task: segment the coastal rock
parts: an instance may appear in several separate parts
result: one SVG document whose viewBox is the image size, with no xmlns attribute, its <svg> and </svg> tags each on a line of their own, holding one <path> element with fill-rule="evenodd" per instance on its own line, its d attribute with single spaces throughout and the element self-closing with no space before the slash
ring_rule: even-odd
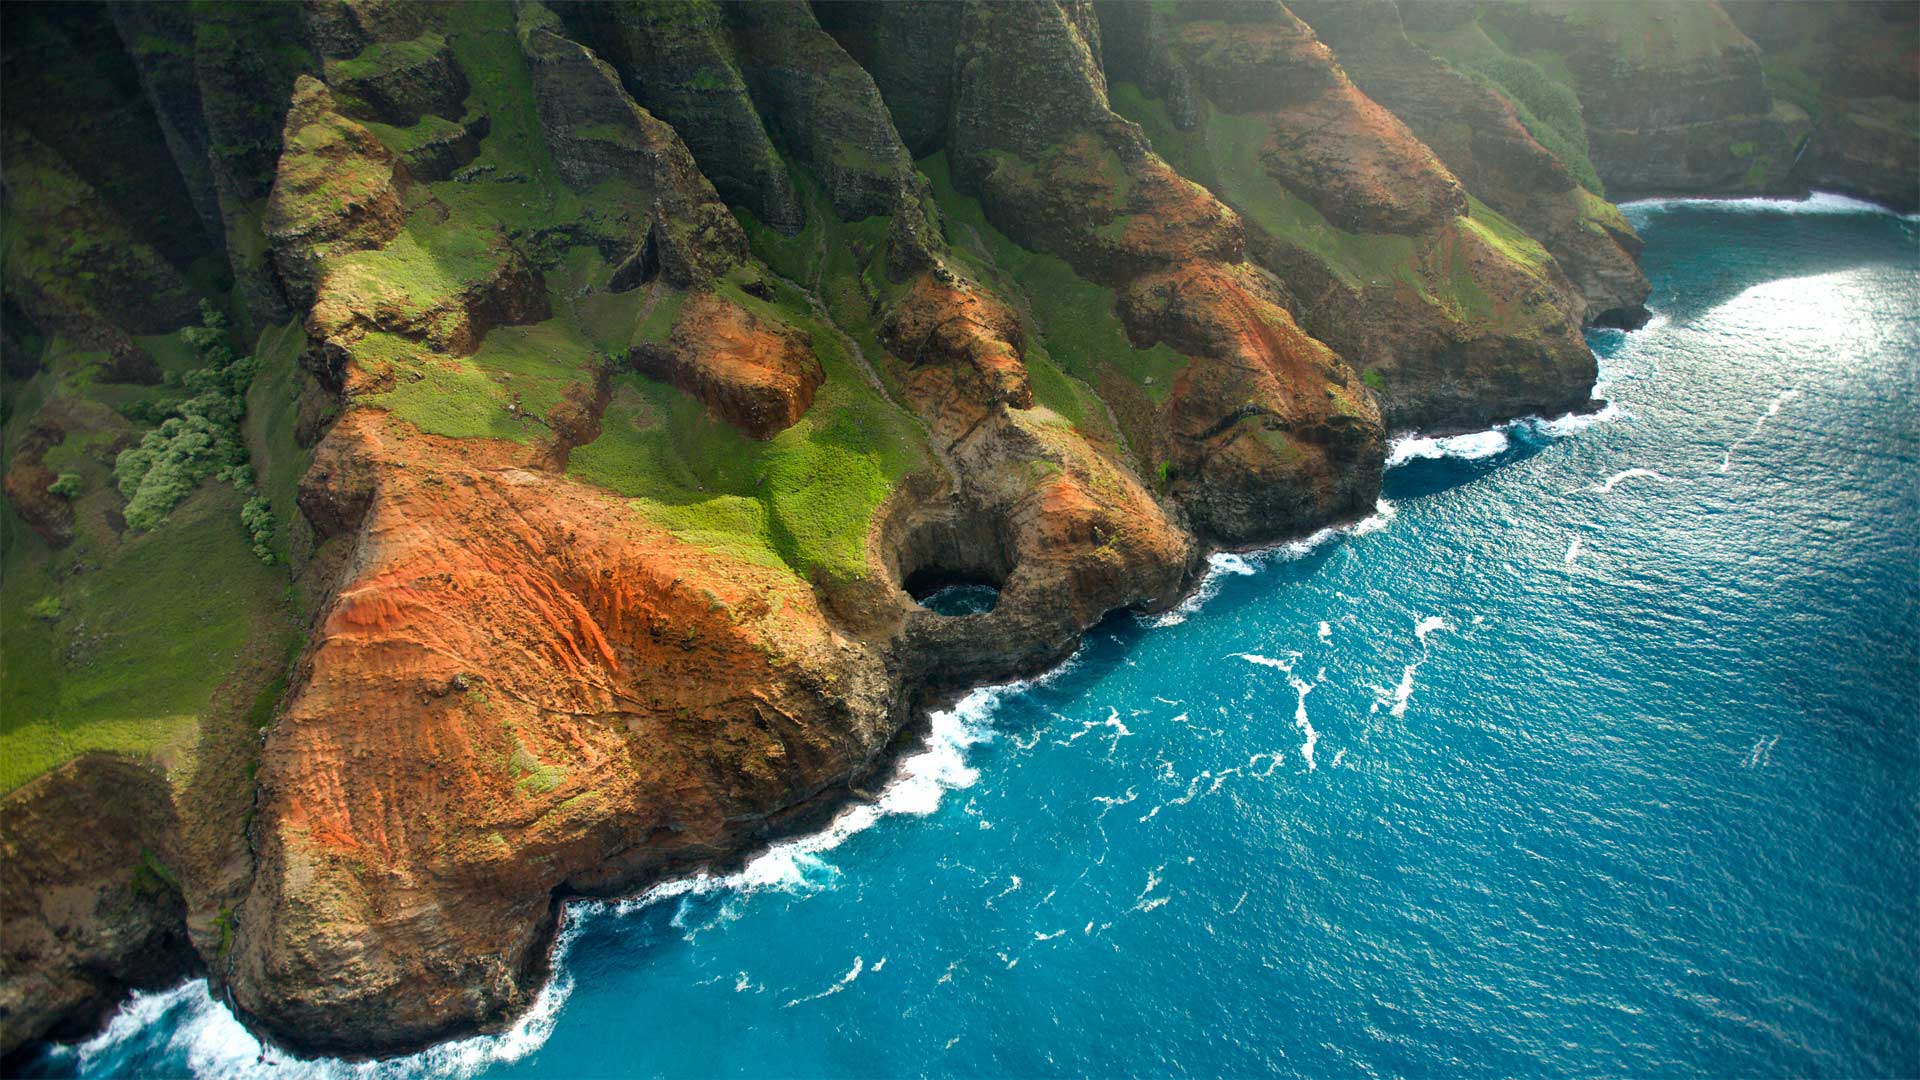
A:
<svg viewBox="0 0 1920 1080">
<path fill-rule="evenodd" d="M 1158 102 L 1132 92 L 1126 98 L 1162 152 L 1241 213 L 1249 257 L 1276 276 L 1285 290 L 1284 305 L 1308 332 L 1358 364 L 1388 430 L 1469 430 L 1526 411 L 1563 412 L 1586 403 L 1595 365 L 1578 331 L 1585 306 L 1547 252 L 1488 207 L 1469 205 L 1453 175 L 1402 123 L 1385 114 L 1352 83 L 1306 26 L 1278 4 L 1230 8 L 1234 18 L 1266 27 L 1259 59 L 1268 81 L 1294 88 L 1261 111 L 1238 113 L 1238 99 L 1222 102 L 1207 96 L 1208 70 L 1223 55 L 1248 64 L 1247 51 L 1213 48 L 1232 27 L 1203 6 L 1166 15 L 1146 8 L 1147 25 L 1131 27 L 1134 60 L 1162 49 L 1167 59 L 1120 75 L 1143 79 L 1172 69 L 1192 72 L 1199 115 L 1192 130 L 1181 130 Z M 1312 161 L 1366 162 L 1334 182 Z M 1137 21 L 1144 12 L 1128 7 L 1115 17 Z"/>
<path fill-rule="evenodd" d="M 1768 91 L 1759 51 L 1717 2 L 1662 0 L 1615 4 L 1585 4 L 1561 0 L 1530 0 L 1524 3 L 1488 5 L 1478 11 L 1481 21 L 1504 36 L 1517 53 L 1549 53 L 1559 58 L 1575 83 L 1598 176 L 1613 199 L 1747 190 L 1757 194 L 1784 190 L 1786 171 L 1809 124 L 1802 109 L 1776 103 Z"/>
<path fill-rule="evenodd" d="M 703 402 L 717 415 L 758 440 L 769 438 L 796 422 L 806 411 L 825 375 L 802 334 L 786 326 L 755 315 L 737 302 L 705 291 L 685 300 L 667 344 L 636 346 L 630 358 L 638 371 L 678 386 Z"/>
<path fill-rule="evenodd" d="M 167 780 L 152 763 L 108 754 L 90 754 L 73 760 L 9 794 L 0 827 L 0 944 L 8 958 L 8 977 L 0 982 L 0 1030 L 6 1031 L 5 1051 L 10 1057 L 27 1034 L 72 1040 L 94 1031 L 128 989 L 161 989 L 200 965 L 187 940 L 180 884 L 168 864 L 177 865 L 175 809 Z M 86 822 L 87 842 L 75 842 L 74 823 Z"/>
</svg>

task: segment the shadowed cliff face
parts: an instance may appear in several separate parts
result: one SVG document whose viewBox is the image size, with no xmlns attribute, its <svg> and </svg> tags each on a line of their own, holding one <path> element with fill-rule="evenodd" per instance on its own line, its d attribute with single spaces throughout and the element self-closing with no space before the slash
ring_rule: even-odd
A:
<svg viewBox="0 0 1920 1080">
<path fill-rule="evenodd" d="M 129 576 L 208 526 L 252 530 L 246 588 L 207 601 L 200 623 L 230 617 L 213 699 L 169 706 L 165 735 L 49 752 L 38 773 L 10 778 L 0 828 L 10 870 L 9 955 L 29 958 L 0 975 L 0 1010 L 12 1054 L 27 1041 L 82 1030 L 128 985 L 152 985 L 200 964 L 260 1029 L 292 1048 L 381 1055 L 477 1028 L 496 1028 L 525 1006 L 543 979 L 560 897 L 628 892 L 752 847 L 828 812 L 849 787 L 865 782 L 918 710 L 980 682 L 1035 672 L 1110 611 L 1172 604 L 1209 548 L 1272 542 L 1371 511 L 1388 431 L 1470 428 L 1584 406 L 1595 370 L 1581 324 L 1644 319 L 1638 241 L 1605 192 L 1776 190 L 1802 181 L 1910 200 L 1912 53 L 1871 46 L 1882 25 L 1907 25 L 1870 7 L 775 2 L 421 6 L 395 0 L 312 0 L 273 8 L 11 5 L 7 11 L 7 97 L 67 100 L 72 117 L 10 108 L 5 123 L 8 636 L 83 679 L 105 645 L 88 636 L 93 575 Z M 175 518 L 130 528 L 118 454 L 156 439 L 189 463 L 206 446 L 174 438 L 212 412 L 227 455 L 184 480 Z M 999 590 L 991 612 L 936 615 L 909 595 L 928 581 L 989 582 Z M 116 845 L 78 839 L 103 823 L 75 794 L 120 783 L 142 811 Z M 229 398 L 192 397 L 214 377 L 192 365 L 209 336 L 253 343 Z M 71 720 L 60 694 L 26 686 L 10 664 L 4 712 Z"/>
<path fill-rule="evenodd" d="M 1353 83 L 1314 32 L 1282 5 L 1183 5 L 1170 13 L 1140 5 L 1116 5 L 1108 21 L 1123 28 L 1128 47 L 1115 50 L 1115 69 L 1132 80 L 1121 87 L 1127 106 L 1179 168 L 1208 185 L 1247 222 L 1249 255 L 1283 282 L 1302 326 L 1348 358 L 1377 392 L 1388 429 L 1473 429 L 1504 416 L 1567 411 L 1586 402 L 1595 364 L 1578 333 L 1585 307 L 1548 251 L 1486 204 L 1470 201 L 1460 182 L 1411 131 Z M 1248 84 L 1270 88 L 1256 95 L 1235 89 Z"/>
</svg>

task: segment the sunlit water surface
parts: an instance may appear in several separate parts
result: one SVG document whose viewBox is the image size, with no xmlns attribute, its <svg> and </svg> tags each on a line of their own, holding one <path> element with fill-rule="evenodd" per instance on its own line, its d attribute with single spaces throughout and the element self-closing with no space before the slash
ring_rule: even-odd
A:
<svg viewBox="0 0 1920 1080">
<path fill-rule="evenodd" d="M 1259 556 L 1219 558 L 1204 600 L 1153 626 L 1122 616 L 1095 630 L 1074 662 L 1036 685 L 977 693 L 934 723 L 933 741 L 877 806 L 857 808 L 826 833 L 773 851 L 731 881 L 691 883 L 616 907 L 575 907 L 542 1005 L 506 1036 L 472 1039 L 380 1067 L 298 1062 L 256 1044 L 197 984 L 136 1000 L 103 1037 L 40 1062 L 48 1073 L 475 1073 L 489 1075 L 1451 1074 L 1896 1074 L 1920 1070 L 1920 434 L 1916 433 L 1920 268 L 1914 223 L 1824 200 L 1791 213 L 1755 204 L 1636 206 L 1657 318 L 1645 331 L 1593 335 L 1613 409 L 1606 419 L 1400 446 L 1383 516 L 1361 531 Z"/>
</svg>

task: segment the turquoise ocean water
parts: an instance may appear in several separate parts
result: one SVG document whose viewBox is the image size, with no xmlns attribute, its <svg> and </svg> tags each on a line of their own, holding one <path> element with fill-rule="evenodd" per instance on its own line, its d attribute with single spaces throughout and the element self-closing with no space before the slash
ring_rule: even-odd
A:
<svg viewBox="0 0 1920 1080">
<path fill-rule="evenodd" d="M 135 1000 L 103 1036 L 40 1061 L 46 1074 L 955 1076 L 960 1075 L 1913 1074 L 1920 1069 L 1920 248 L 1916 224 L 1824 197 L 1811 204 L 1639 204 L 1628 211 L 1643 231 L 1656 320 L 1643 331 L 1594 333 L 1611 409 L 1595 422 L 1532 423 L 1474 437 L 1400 443 L 1381 513 L 1359 529 L 1258 555 L 1221 556 L 1201 597 L 1169 618 L 1112 618 L 1065 668 L 1030 685 L 979 691 L 944 715 L 878 805 L 850 810 L 827 832 L 776 848 L 730 879 L 683 883 L 621 905 L 575 906 L 542 1005 L 510 1031 L 378 1065 L 296 1061 L 258 1046 L 197 983 Z"/>
</svg>

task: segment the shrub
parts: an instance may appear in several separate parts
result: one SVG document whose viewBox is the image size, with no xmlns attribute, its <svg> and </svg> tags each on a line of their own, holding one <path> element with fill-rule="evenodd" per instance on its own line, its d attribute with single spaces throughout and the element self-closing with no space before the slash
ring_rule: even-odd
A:
<svg viewBox="0 0 1920 1080">
<path fill-rule="evenodd" d="M 73 473 L 62 473 L 46 488 L 49 493 L 64 499 L 72 499 L 78 496 L 82 487 L 82 481 L 80 475 Z"/>
<path fill-rule="evenodd" d="M 203 326 L 184 329 L 181 337 L 194 347 L 206 366 L 186 372 L 179 380 L 190 396 L 179 402 L 137 446 L 121 452 L 115 462 L 115 483 L 127 503 L 124 515 L 129 527 L 139 532 L 153 529 L 207 477 L 216 474 L 243 489 L 252 487 L 252 472 L 238 428 L 245 411 L 244 394 L 259 364 L 254 357 L 238 357 L 226 341 L 225 317 L 209 303 L 202 301 Z"/>
<path fill-rule="evenodd" d="M 270 501 L 256 494 L 241 508 L 241 519 L 252 540 L 253 553 L 264 563 L 271 564 L 277 559 L 272 545 L 278 523 L 271 511 Z"/>
<path fill-rule="evenodd" d="M 33 603 L 29 609 L 30 614 L 37 618 L 49 621 L 58 621 L 63 611 L 61 600 L 55 596 L 49 595 L 41 598 Z"/>
</svg>

